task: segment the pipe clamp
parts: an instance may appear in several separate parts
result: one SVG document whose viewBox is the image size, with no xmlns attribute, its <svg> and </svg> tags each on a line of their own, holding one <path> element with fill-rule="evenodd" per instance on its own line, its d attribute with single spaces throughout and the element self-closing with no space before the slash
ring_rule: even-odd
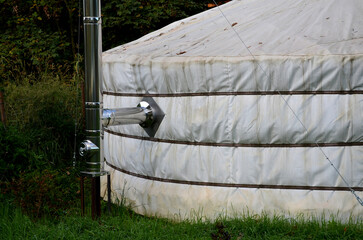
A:
<svg viewBox="0 0 363 240">
<path fill-rule="evenodd" d="M 101 17 L 91 17 L 87 16 L 89 17 L 84 17 L 83 20 L 84 23 L 101 23 L 102 21 Z"/>
</svg>

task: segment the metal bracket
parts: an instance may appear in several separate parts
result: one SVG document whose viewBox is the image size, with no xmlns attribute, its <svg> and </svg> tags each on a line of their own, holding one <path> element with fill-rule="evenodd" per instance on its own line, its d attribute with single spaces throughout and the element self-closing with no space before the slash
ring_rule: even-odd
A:
<svg viewBox="0 0 363 240">
<path fill-rule="evenodd" d="M 152 110 L 153 118 L 153 122 L 148 126 L 143 127 L 141 124 L 140 124 L 144 129 L 150 137 L 154 137 L 165 115 L 165 114 L 154 100 L 152 97 L 145 97 L 141 100 L 147 102 L 150 106 Z"/>
</svg>

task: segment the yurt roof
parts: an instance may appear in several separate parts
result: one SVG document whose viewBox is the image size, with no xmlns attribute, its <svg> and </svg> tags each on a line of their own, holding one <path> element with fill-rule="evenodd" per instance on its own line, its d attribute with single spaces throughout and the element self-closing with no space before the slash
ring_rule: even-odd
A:
<svg viewBox="0 0 363 240">
<path fill-rule="evenodd" d="M 290 56 L 313 55 L 355 55 L 363 53 L 363 0 L 311 0 L 307 1 L 285 0 L 235 0 L 221 6 L 188 18 L 181 20 L 149 34 L 137 40 L 110 50 L 104 54 L 104 61 L 113 61 L 130 56 L 136 56 L 153 58 L 160 57 L 214 57 L 223 56 L 232 57 L 236 56 L 245 57 L 250 57 L 251 53 L 255 56 Z"/>
</svg>

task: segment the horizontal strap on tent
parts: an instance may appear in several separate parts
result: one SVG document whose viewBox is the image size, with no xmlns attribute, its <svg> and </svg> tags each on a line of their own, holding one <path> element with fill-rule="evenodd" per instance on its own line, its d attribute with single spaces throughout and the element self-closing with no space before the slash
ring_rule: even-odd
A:
<svg viewBox="0 0 363 240">
<path fill-rule="evenodd" d="M 312 148 L 319 147 L 335 147 L 358 146 L 363 146 L 363 142 L 349 142 L 327 143 L 319 143 L 318 145 L 315 143 L 288 144 L 262 144 L 232 143 L 224 143 L 202 142 L 195 142 L 176 140 L 161 139 L 159 138 L 147 137 L 132 135 L 121 133 L 116 132 L 108 129 L 104 129 L 104 131 L 110 134 L 115 135 L 122 137 L 135 139 L 148 141 L 165 143 L 176 144 L 188 145 L 201 146 L 224 147 L 242 147 L 265 148 L 295 148 L 308 147 Z"/>
<path fill-rule="evenodd" d="M 187 93 L 122 93 L 106 91 L 102 91 L 104 95 L 120 96 L 125 97 L 183 97 L 206 96 L 216 96 L 251 95 L 348 95 L 363 94 L 363 90 L 338 90 L 334 91 L 248 91 L 226 92 L 209 92 Z"/>
<path fill-rule="evenodd" d="M 107 165 L 116 170 L 128 175 L 149 180 L 170 183 L 178 184 L 193 185 L 202 186 L 219 187 L 246 188 L 269 189 L 293 190 L 306 190 L 329 191 L 351 191 L 351 189 L 347 187 L 340 187 L 318 186 L 308 186 L 286 185 L 277 185 L 255 184 L 222 183 L 208 182 L 190 181 L 184 180 L 168 179 L 150 176 L 140 174 L 131 172 L 124 169 L 119 168 L 113 165 L 106 161 Z M 352 187 L 356 191 L 363 191 L 363 187 Z"/>
</svg>

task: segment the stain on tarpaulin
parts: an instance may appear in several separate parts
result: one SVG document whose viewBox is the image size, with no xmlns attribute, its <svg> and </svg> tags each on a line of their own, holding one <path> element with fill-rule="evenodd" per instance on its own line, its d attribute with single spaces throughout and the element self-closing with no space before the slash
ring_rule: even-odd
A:
<svg viewBox="0 0 363 240">
<path fill-rule="evenodd" d="M 181 90 L 180 83 L 181 80 L 179 76 L 180 72 L 180 66 L 177 62 L 169 61 L 171 62 L 163 61 L 160 64 L 161 70 L 163 74 L 162 79 L 164 84 L 158 88 L 162 90 L 158 92 L 161 93 L 165 91 L 167 93 L 173 93 L 178 92 Z M 165 84 L 166 89 L 165 89 L 161 87 Z"/>
</svg>

